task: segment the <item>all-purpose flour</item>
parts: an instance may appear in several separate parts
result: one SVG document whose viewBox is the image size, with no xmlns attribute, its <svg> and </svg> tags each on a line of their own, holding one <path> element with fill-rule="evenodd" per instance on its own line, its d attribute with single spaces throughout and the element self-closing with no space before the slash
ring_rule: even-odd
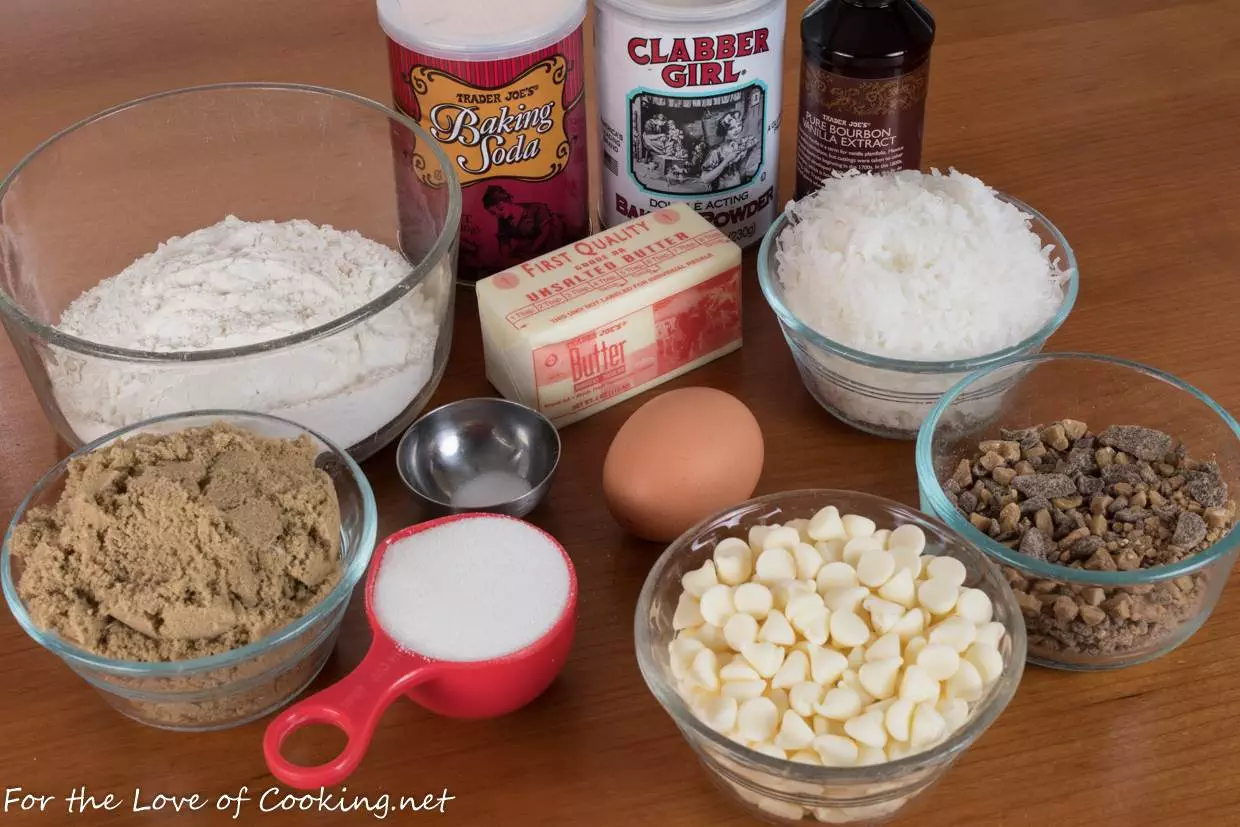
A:
<svg viewBox="0 0 1240 827">
<path fill-rule="evenodd" d="M 231 216 L 216 224 L 172 239 L 76 299 L 65 309 L 58 328 L 67 333 L 103 345 L 164 353 L 234 348 L 281 338 L 328 323 L 377 298 L 407 275 L 411 266 L 400 253 L 365 237 L 302 220 L 250 222 Z M 265 412 L 288 417 L 347 447 L 362 441 L 398 417 L 432 377 L 440 305 L 424 284 L 372 318 L 323 339 L 261 355 L 212 362 L 144 363 L 98 358 L 57 350 L 49 367 L 56 397 L 70 426 L 82 441 L 92 440 L 112 430 L 158 415 L 196 409 L 232 408 Z"/>
</svg>

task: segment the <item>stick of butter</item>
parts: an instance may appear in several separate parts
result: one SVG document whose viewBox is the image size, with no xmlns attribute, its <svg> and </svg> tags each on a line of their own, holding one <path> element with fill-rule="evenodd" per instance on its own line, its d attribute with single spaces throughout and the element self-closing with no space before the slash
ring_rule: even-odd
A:
<svg viewBox="0 0 1240 827">
<path fill-rule="evenodd" d="M 740 248 L 684 203 L 639 217 L 480 281 L 476 285 L 488 380 L 506 397 L 541 411 L 558 427 L 578 421 L 741 347 Z"/>
</svg>

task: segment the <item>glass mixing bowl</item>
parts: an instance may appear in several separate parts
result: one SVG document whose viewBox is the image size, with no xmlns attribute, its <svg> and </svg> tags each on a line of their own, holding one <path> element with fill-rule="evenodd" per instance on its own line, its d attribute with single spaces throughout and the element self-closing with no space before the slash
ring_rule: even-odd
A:
<svg viewBox="0 0 1240 827">
<path fill-rule="evenodd" d="M 388 443 L 415 419 L 441 379 L 449 352 L 461 199 L 459 185 L 441 149 L 413 121 L 375 102 L 344 92 L 298 85 L 226 84 L 166 92 L 119 105 L 63 130 L 32 151 L 0 184 L 0 317 L 52 425 L 75 448 L 112 431 L 156 416 L 201 409 L 253 410 L 287 417 L 328 437 L 362 460 Z M 69 335 L 55 328 L 68 304 L 171 237 L 215 224 L 231 214 L 248 221 L 303 219 L 359 234 L 402 252 L 409 265 L 405 277 L 373 301 L 318 327 L 257 344 L 206 351 L 156 352 L 115 347 Z M 422 145 L 416 169 L 412 147 Z"/>
<path fill-rule="evenodd" d="M 765 820 L 786 824 L 819 821 L 830 823 L 876 824 L 890 820 L 903 806 L 938 780 L 957 758 L 985 732 L 1012 699 L 1024 670 L 1025 634 L 1019 608 L 996 566 L 946 526 L 904 505 L 867 494 L 832 490 L 808 490 L 767 495 L 751 500 L 710 517 L 678 538 L 655 563 L 639 596 L 634 624 L 638 664 L 648 687 L 678 727 L 718 786 L 753 814 Z M 963 562 L 968 573 L 966 585 L 984 590 L 994 603 L 994 618 L 1008 630 L 1000 649 L 1004 659 L 1004 672 L 972 710 L 969 720 L 943 742 L 927 751 L 880 765 L 850 768 L 829 768 L 773 758 L 736 743 L 700 721 L 679 693 L 670 665 L 668 646 L 674 635 L 673 616 L 682 589 L 681 577 L 711 557 L 715 544 L 727 537 L 745 537 L 750 526 L 807 519 L 826 505 L 874 519 L 881 530 L 912 522 L 927 534 L 926 555 L 949 555 Z"/>
<path fill-rule="evenodd" d="M 1173 564 L 1126 571 L 1092 571 L 1038 560 L 1020 553 L 975 528 L 950 500 L 943 485 L 963 458 L 972 457 L 980 441 L 999 438 L 1000 429 L 1020 429 L 1070 418 L 1085 422 L 1095 434 L 1110 425 L 1139 425 L 1160 430 L 1183 442 L 1193 460 L 1214 460 L 1233 493 L 1240 482 L 1240 426 L 1222 407 L 1191 385 L 1156 369 L 1112 357 L 1086 354 L 1062 353 L 1030 356 L 972 374 L 942 397 L 927 417 L 918 438 L 915 453 L 922 509 L 946 523 L 1002 568 L 1022 604 L 1028 635 L 1029 662 L 1073 671 L 1115 669 L 1158 658 L 1190 638 L 1209 617 L 1230 574 L 1240 542 L 1240 528 L 1234 527 L 1205 550 Z M 978 405 L 978 401 L 961 401 L 991 388 L 993 415 L 983 421 L 960 409 Z M 1102 620 L 1091 628 L 1077 608 L 1057 618 L 1056 602 L 1062 597 L 1075 604 L 1100 608 L 1089 620 Z"/>
<path fill-rule="evenodd" d="M 777 317 L 806 389 L 823 408 L 845 423 L 863 431 L 887 438 L 913 439 L 931 407 L 940 396 L 970 372 L 1024 354 L 1037 353 L 1066 320 L 1078 294 L 1078 274 L 1075 256 L 1065 237 L 1042 214 L 1015 198 L 999 194 L 1000 199 L 1012 204 L 1031 218 L 1031 228 L 1069 276 L 1063 285 L 1063 300 L 1057 312 L 1036 333 L 1015 345 L 981 357 L 949 361 L 917 361 L 888 358 L 858 351 L 825 337 L 801 321 L 786 305 L 776 259 L 777 239 L 788 225 L 788 213 L 780 214 L 764 238 L 757 257 L 759 282 L 766 298 Z M 992 410 L 980 402 L 974 414 L 983 418 Z"/>
<path fill-rule="evenodd" d="M 5 534 L 0 559 L 0 580 L 8 607 L 20 626 L 34 641 L 57 656 L 98 691 L 116 709 L 136 721 L 163 729 L 190 731 L 225 729 L 257 719 L 285 705 L 314 679 L 332 651 L 351 593 L 367 569 L 376 539 L 377 513 L 371 487 L 357 463 L 347 454 L 318 435 L 288 421 L 260 414 L 224 411 L 205 412 L 159 418 L 112 434 L 69 455 L 45 474 L 19 506 Z M 17 590 L 21 562 L 10 553 L 13 531 L 32 508 L 53 506 L 62 494 L 70 462 L 118 439 L 144 434 L 162 434 L 223 421 L 266 437 L 294 439 L 306 434 L 320 451 L 316 464 L 331 477 L 340 506 L 342 575 L 334 588 L 302 617 L 265 638 L 229 652 L 193 660 L 154 663 L 114 660 L 83 650 L 54 633 L 35 626 Z"/>
</svg>

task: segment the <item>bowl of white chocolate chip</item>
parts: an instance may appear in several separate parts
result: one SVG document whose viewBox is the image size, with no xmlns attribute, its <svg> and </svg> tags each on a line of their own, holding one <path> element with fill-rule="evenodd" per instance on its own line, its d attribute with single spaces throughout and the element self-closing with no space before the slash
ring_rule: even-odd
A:
<svg viewBox="0 0 1240 827">
<path fill-rule="evenodd" d="M 991 725 L 1013 697 L 1024 668 L 1027 642 L 1020 610 L 997 567 L 945 525 L 899 503 L 852 491 L 809 490 L 760 496 L 709 518 L 672 543 L 652 568 L 639 598 L 635 627 L 637 655 L 643 678 L 720 787 L 758 817 L 779 823 L 811 822 L 873 824 L 889 821 L 911 799 L 927 789 Z"/>
</svg>

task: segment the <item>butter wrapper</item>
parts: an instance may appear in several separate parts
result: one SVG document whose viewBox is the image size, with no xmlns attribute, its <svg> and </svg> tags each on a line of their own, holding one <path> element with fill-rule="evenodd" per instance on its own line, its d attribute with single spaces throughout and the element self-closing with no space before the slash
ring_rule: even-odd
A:
<svg viewBox="0 0 1240 827">
<path fill-rule="evenodd" d="M 485 279 L 476 284 L 488 379 L 503 396 L 539 410 L 558 427 L 575 422 L 727 354 L 741 347 L 741 248 L 683 203 L 626 222 Z"/>
</svg>

